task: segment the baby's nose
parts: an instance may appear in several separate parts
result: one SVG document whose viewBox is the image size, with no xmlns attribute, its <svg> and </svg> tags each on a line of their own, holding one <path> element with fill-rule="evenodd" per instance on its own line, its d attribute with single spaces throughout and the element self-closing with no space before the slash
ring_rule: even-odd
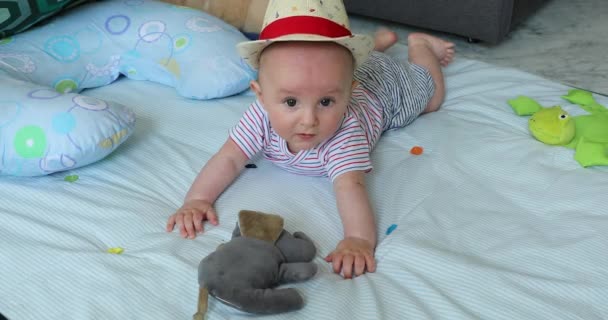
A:
<svg viewBox="0 0 608 320">
<path fill-rule="evenodd" d="M 303 113 L 300 121 L 302 125 L 308 126 L 312 126 L 316 125 L 317 121 L 317 113 L 316 109 L 313 107 L 311 108 L 305 108 L 305 110 L 303 110 Z"/>
</svg>

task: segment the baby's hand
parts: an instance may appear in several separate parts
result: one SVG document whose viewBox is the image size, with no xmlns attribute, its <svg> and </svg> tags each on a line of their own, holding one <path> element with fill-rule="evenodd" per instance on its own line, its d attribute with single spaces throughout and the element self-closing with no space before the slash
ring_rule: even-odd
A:
<svg viewBox="0 0 608 320">
<path fill-rule="evenodd" d="M 203 200 L 189 200 L 170 217 L 167 222 L 166 231 L 171 232 L 174 228 L 175 224 L 179 226 L 180 233 L 182 237 L 187 238 L 194 239 L 197 233 L 203 232 L 203 220 L 209 220 L 211 224 L 216 225 L 218 224 L 217 215 L 211 203 Z"/>
<path fill-rule="evenodd" d="M 374 272 L 376 267 L 374 256 L 374 249 L 372 245 L 369 241 L 360 238 L 352 237 L 348 237 L 341 241 L 338 245 L 336 249 L 324 259 L 328 262 L 333 262 L 333 269 L 335 273 L 340 273 L 341 270 L 344 278 L 348 279 L 353 277 L 353 270 L 355 276 L 359 276 L 366 272 Z"/>
</svg>

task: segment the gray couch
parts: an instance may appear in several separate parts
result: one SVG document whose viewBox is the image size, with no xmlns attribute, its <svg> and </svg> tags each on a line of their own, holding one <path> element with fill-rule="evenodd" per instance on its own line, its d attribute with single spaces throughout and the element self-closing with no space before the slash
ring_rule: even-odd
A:
<svg viewBox="0 0 608 320">
<path fill-rule="evenodd" d="M 349 13 L 382 19 L 416 27 L 459 35 L 474 40 L 479 40 L 494 44 L 498 43 L 519 23 L 549 0 L 343 0 Z"/>
</svg>

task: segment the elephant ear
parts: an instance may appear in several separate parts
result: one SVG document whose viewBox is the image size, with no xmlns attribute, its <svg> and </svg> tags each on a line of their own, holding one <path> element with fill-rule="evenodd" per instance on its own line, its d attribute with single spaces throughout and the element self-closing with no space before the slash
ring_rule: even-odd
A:
<svg viewBox="0 0 608 320">
<path fill-rule="evenodd" d="M 245 210 L 241 210 L 239 213 L 239 224 L 241 236 L 259 239 L 275 243 L 281 234 L 283 230 L 284 221 L 282 217 L 274 214 L 269 214 L 255 211 Z"/>
</svg>

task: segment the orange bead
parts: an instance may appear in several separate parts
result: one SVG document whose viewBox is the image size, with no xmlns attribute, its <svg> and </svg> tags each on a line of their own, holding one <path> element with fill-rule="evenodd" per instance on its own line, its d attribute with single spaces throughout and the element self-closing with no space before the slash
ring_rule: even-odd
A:
<svg viewBox="0 0 608 320">
<path fill-rule="evenodd" d="M 422 154 L 424 149 L 422 147 L 418 146 L 415 146 L 411 148 L 410 153 L 414 155 L 420 155 Z"/>
</svg>

